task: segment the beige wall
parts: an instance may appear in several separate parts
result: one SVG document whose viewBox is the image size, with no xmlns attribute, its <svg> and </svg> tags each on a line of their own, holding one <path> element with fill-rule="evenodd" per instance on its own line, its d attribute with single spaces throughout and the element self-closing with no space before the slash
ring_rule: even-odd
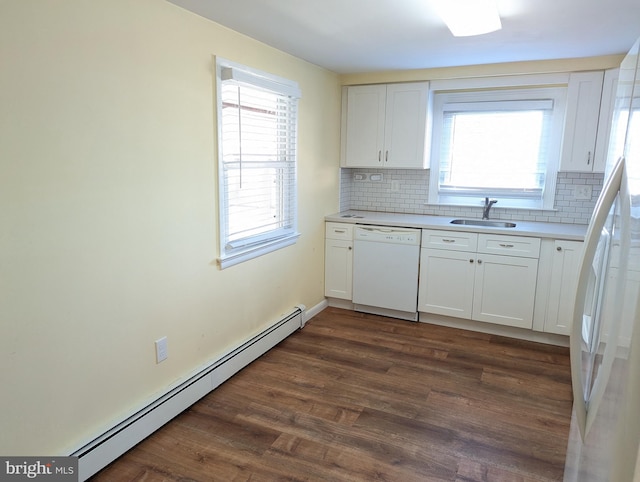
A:
<svg viewBox="0 0 640 482">
<path fill-rule="evenodd" d="M 0 5 L 0 335 L 0 454 L 66 455 L 209 361 L 257 332 L 300 302 L 312 307 L 323 300 L 323 216 L 338 209 L 338 177 L 340 89 L 338 76 L 240 35 L 161 0 L 1 0 Z M 218 255 L 213 54 L 298 81 L 302 91 L 299 131 L 299 228 L 302 234 L 298 244 L 220 272 L 215 264 Z M 158 366 L 155 361 L 154 340 L 167 335 L 169 359 Z"/>
</svg>

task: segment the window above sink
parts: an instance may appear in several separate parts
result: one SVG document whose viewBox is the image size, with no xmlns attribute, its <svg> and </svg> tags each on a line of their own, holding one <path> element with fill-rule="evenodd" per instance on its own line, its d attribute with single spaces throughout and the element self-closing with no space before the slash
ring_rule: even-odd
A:
<svg viewBox="0 0 640 482">
<path fill-rule="evenodd" d="M 445 82 L 433 85 L 433 120 L 429 204 L 473 205 L 486 196 L 500 198 L 500 207 L 539 209 L 549 209 L 553 207 L 556 177 L 559 164 L 567 88 L 562 85 L 543 85 L 531 87 L 537 79 L 528 79 L 530 85 L 520 87 L 499 85 L 474 88 L 473 78 L 466 87 L 464 81 L 451 90 Z"/>
</svg>

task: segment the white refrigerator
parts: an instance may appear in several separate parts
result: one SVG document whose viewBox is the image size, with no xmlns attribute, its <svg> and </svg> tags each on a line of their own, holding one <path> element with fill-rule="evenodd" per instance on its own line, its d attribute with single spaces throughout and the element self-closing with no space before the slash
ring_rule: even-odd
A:
<svg viewBox="0 0 640 482">
<path fill-rule="evenodd" d="M 609 143 L 604 186 L 587 230 L 576 296 L 571 337 L 571 357 L 574 403 L 565 470 L 564 480 L 581 482 L 602 481 L 620 482 L 640 481 L 640 286 L 640 67 L 638 63 L 639 39 L 621 64 Z"/>
</svg>

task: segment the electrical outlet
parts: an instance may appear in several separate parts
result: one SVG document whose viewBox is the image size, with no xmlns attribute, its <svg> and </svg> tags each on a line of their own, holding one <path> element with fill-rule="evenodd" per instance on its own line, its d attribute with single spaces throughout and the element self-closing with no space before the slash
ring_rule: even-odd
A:
<svg viewBox="0 0 640 482">
<path fill-rule="evenodd" d="M 167 359 L 168 357 L 167 337 L 166 336 L 162 338 L 155 341 L 156 353 L 156 362 L 159 363 Z"/>
<path fill-rule="evenodd" d="M 576 185 L 574 188 L 574 199 L 579 200 L 590 200 L 592 196 L 592 186 L 588 185 Z"/>
<path fill-rule="evenodd" d="M 391 192 L 399 192 L 400 190 L 400 181 L 398 180 L 392 180 L 391 183 Z"/>
<path fill-rule="evenodd" d="M 369 175 L 368 173 L 355 173 L 353 177 L 354 181 L 360 182 L 369 180 L 368 179 Z"/>
</svg>

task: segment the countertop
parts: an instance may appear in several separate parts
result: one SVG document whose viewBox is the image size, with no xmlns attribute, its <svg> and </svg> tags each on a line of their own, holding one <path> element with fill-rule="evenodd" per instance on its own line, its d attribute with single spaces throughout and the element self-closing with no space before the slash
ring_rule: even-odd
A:
<svg viewBox="0 0 640 482">
<path fill-rule="evenodd" d="M 404 227 L 485 233 L 500 234 L 569 240 L 583 241 L 587 230 L 587 225 L 538 222 L 511 220 L 508 221 L 516 223 L 516 227 L 511 228 L 464 225 L 455 225 L 449 223 L 457 217 L 425 215 L 379 212 L 350 210 L 326 216 L 325 221 L 357 224 Z"/>
</svg>

